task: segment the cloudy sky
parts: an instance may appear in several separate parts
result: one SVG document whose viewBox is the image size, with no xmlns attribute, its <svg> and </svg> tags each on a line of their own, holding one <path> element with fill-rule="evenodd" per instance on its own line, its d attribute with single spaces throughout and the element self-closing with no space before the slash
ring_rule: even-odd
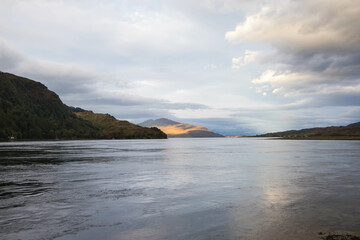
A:
<svg viewBox="0 0 360 240">
<path fill-rule="evenodd" d="M 356 0 L 175 0 L 105 0 L 101 1 L 83 0 L 0 0 L 0 71 L 9 72 L 39 81 L 58 94 L 65 104 L 110 114 L 118 118 L 137 123 L 147 119 L 165 117 L 183 122 L 205 126 L 222 134 L 252 134 L 317 126 L 342 125 L 360 121 L 360 2 Z"/>
</svg>

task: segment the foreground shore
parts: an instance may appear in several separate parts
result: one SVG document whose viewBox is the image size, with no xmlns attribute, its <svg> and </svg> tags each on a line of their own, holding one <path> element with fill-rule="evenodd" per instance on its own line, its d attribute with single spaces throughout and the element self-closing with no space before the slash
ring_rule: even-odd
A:
<svg viewBox="0 0 360 240">
<path fill-rule="evenodd" d="M 320 232 L 319 233 L 319 237 L 324 240 L 360 240 L 360 237 L 350 234 L 351 233 L 335 232 L 327 234 Z"/>
</svg>

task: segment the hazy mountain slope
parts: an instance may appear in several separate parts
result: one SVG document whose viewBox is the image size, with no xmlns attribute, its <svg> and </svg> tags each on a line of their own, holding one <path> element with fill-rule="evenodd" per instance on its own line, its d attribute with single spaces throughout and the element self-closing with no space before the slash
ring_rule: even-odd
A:
<svg viewBox="0 0 360 240">
<path fill-rule="evenodd" d="M 118 120 L 112 116 L 108 114 L 104 114 L 94 113 L 91 111 L 80 111 L 75 114 L 80 118 L 86 120 L 90 122 L 99 129 L 99 137 L 109 139 L 113 138 L 118 139 L 131 139 L 135 138 L 138 139 L 161 138 L 167 138 L 166 134 L 162 132 L 162 131 L 155 127 L 151 128 L 147 128 L 138 126 L 127 121 Z"/>
<path fill-rule="evenodd" d="M 139 125 L 145 127 L 152 127 L 154 126 L 159 127 L 173 125 L 180 124 L 179 122 L 173 121 L 165 118 L 155 119 L 157 120 L 150 119 L 145 121 L 137 125 Z"/>
<path fill-rule="evenodd" d="M 319 138 L 323 137 L 324 138 L 328 137 L 333 138 L 340 137 L 338 138 L 345 137 L 360 137 L 360 122 L 355 123 L 345 126 L 335 126 L 320 128 L 313 128 L 297 130 L 292 130 L 280 132 L 269 133 L 257 136 L 264 137 L 275 137 L 298 138 L 314 138 L 318 137 Z"/>
<path fill-rule="evenodd" d="M 224 137 L 221 135 L 213 132 L 206 128 L 201 126 L 197 126 L 189 124 L 185 124 L 173 121 L 165 118 L 160 118 L 162 119 L 153 120 L 151 119 L 139 124 L 141 126 L 155 126 L 167 134 L 167 136 L 171 138 L 176 137 Z"/>
</svg>

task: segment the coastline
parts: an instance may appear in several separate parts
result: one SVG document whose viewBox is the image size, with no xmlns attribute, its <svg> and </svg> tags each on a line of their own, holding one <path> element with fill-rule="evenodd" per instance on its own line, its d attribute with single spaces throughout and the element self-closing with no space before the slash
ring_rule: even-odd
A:
<svg viewBox="0 0 360 240">
<path fill-rule="evenodd" d="M 319 137 L 280 137 L 275 139 L 293 140 L 360 140 L 360 136 L 353 136 L 355 137 L 347 136 L 323 136 Z"/>
</svg>

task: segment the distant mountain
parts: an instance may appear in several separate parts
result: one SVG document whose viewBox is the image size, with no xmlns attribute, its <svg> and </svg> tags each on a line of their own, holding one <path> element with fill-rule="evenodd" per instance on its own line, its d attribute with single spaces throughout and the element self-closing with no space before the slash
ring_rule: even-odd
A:
<svg viewBox="0 0 360 240">
<path fill-rule="evenodd" d="M 335 138 L 342 139 L 340 138 L 349 139 L 356 139 L 360 138 L 360 122 L 355 123 L 345 126 L 335 126 L 320 128 L 313 128 L 297 130 L 291 130 L 287 131 L 270 133 L 259 135 L 257 136 L 261 137 L 273 137 L 296 138 L 322 138 L 337 139 Z"/>
<path fill-rule="evenodd" d="M 189 124 L 185 124 L 174 121 L 165 118 L 161 118 L 155 120 L 151 119 L 138 124 L 139 125 L 145 127 L 157 127 L 165 133 L 166 133 L 169 138 L 182 137 L 180 138 L 195 137 L 224 137 L 221 135 L 213 132 L 206 128 L 201 126 L 197 126 Z"/>
<path fill-rule="evenodd" d="M 86 111 L 79 108 L 68 107 L 62 102 L 57 94 L 47 89 L 47 87 L 40 83 L 32 80 L 7 73 L 0 72 L 0 139 L 5 139 L 12 137 L 19 139 L 53 139 L 57 138 L 64 139 L 84 139 L 107 138 L 166 138 L 164 133 L 160 134 L 158 129 L 152 129 L 135 127 L 129 123 L 128 125 L 117 129 L 114 127 L 107 135 L 103 132 L 108 129 L 99 125 L 95 124 L 88 119 L 77 117 L 74 112 L 80 113 Z"/>
<path fill-rule="evenodd" d="M 143 127 L 162 127 L 167 126 L 180 124 L 180 122 L 173 121 L 165 118 L 155 119 L 157 120 L 150 119 L 145 121 L 137 125 L 139 125 Z"/>
</svg>

